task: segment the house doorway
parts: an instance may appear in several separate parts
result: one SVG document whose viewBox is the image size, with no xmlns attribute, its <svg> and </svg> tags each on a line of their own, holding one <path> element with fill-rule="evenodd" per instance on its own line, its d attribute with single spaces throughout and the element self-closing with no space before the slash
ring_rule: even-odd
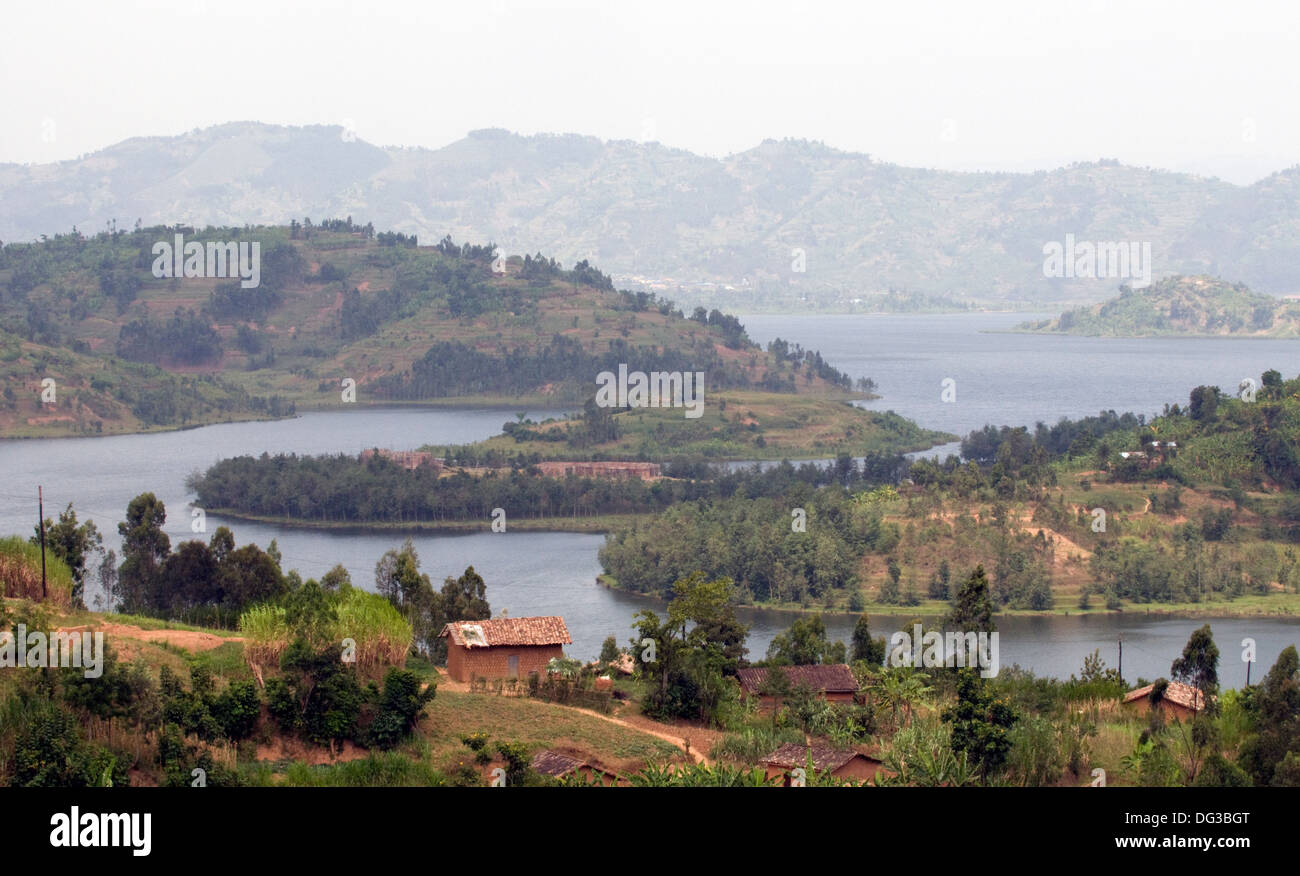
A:
<svg viewBox="0 0 1300 876">
<path fill-rule="evenodd" d="M 509 655 L 508 660 L 508 678 L 517 679 L 519 674 L 519 655 Z"/>
</svg>

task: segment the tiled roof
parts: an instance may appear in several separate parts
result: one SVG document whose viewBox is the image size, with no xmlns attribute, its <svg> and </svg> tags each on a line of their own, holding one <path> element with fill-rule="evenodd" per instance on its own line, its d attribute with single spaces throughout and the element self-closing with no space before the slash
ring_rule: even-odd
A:
<svg viewBox="0 0 1300 876">
<path fill-rule="evenodd" d="M 535 755 L 532 760 L 533 769 L 542 774 L 557 777 L 561 777 L 578 768 L 589 764 L 585 761 L 558 751 L 546 750 Z"/>
<path fill-rule="evenodd" d="M 524 646 L 571 644 L 572 640 L 563 619 L 557 616 L 505 618 L 482 620 L 458 621 L 446 624 L 439 637 L 448 636 L 454 644 L 465 647 Z"/>
<path fill-rule="evenodd" d="M 844 693 L 858 691 L 859 685 L 848 664 L 817 664 L 779 667 L 786 673 L 792 687 L 804 683 L 818 691 Z M 751 667 L 739 669 L 737 674 L 743 689 L 748 693 L 755 693 L 764 685 L 770 672 L 768 668 Z"/>
<path fill-rule="evenodd" d="M 856 757 L 860 757 L 870 761 L 875 759 L 854 750 L 838 749 L 828 746 L 815 745 L 809 746 L 797 743 L 785 743 L 763 759 L 763 764 L 788 769 L 805 767 L 810 754 L 814 768 L 820 772 L 831 772 L 842 767 Z"/>
<path fill-rule="evenodd" d="M 1164 699 L 1194 711 L 1200 711 L 1205 705 L 1203 692 L 1193 686 L 1171 680 L 1164 694 Z M 1129 692 L 1124 698 L 1123 703 L 1130 703 L 1149 696 L 1154 687 L 1153 683 Z"/>
</svg>

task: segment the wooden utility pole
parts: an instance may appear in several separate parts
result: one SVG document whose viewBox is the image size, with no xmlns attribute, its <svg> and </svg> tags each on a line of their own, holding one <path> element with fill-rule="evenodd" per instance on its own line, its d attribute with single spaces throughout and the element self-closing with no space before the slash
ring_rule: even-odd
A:
<svg viewBox="0 0 1300 876">
<path fill-rule="evenodd" d="M 1122 634 L 1119 635 L 1118 642 L 1119 655 L 1118 662 L 1118 672 L 1120 681 L 1123 682 L 1122 663 Z"/>
<path fill-rule="evenodd" d="M 41 546 L 42 580 L 42 601 L 48 600 L 46 577 L 45 536 L 45 531 L 43 509 L 43 488 L 38 484 L 38 501 L 39 523 Z"/>
</svg>

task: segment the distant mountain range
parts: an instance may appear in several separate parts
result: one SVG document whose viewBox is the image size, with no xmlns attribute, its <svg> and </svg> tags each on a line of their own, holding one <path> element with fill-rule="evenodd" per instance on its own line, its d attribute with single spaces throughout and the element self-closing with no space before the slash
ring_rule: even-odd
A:
<svg viewBox="0 0 1300 876">
<path fill-rule="evenodd" d="M 428 244 L 449 234 L 459 241 L 494 242 L 507 254 L 544 252 L 568 264 L 585 258 L 613 275 L 619 287 L 659 291 L 689 307 L 700 303 L 736 310 L 820 306 L 865 308 L 895 292 L 913 294 L 927 310 L 947 300 L 1005 308 L 1052 309 L 1110 298 L 1126 278 L 1045 277 L 1044 246 L 1066 240 L 1151 244 L 1154 279 L 1177 274 L 1211 274 L 1275 295 L 1300 291 L 1300 166 L 1245 187 L 1194 176 L 1103 161 L 1032 173 L 963 173 L 902 167 L 806 141 L 771 141 L 720 160 L 658 145 L 571 135 L 520 136 L 496 129 L 478 131 L 441 149 L 383 148 L 363 142 L 339 127 L 231 123 L 172 137 L 135 138 L 79 159 L 44 165 L 0 165 L 0 241 L 23 241 L 73 228 L 92 234 L 108 223 L 240 225 L 344 217 L 413 235 Z"/>
</svg>

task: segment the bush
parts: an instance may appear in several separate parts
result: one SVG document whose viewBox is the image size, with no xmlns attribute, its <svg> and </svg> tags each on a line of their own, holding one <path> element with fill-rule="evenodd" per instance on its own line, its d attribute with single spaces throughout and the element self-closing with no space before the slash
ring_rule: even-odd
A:
<svg viewBox="0 0 1300 876">
<path fill-rule="evenodd" d="M 127 763 L 106 749 L 85 741 L 76 717 L 69 712 L 46 700 L 35 702 L 15 740 L 13 759 L 13 785 L 23 787 L 108 787 L 128 784 Z"/>
<path fill-rule="evenodd" d="M 261 708 L 261 699 L 256 684 L 251 681 L 235 681 L 230 683 L 226 690 L 215 699 L 211 710 L 224 735 L 231 740 L 238 740 L 246 738 L 251 734 L 260 716 Z"/>
<path fill-rule="evenodd" d="M 423 715 L 423 707 L 436 696 L 436 686 L 430 684 L 427 689 L 421 690 L 419 677 L 413 672 L 406 670 L 391 669 L 385 678 L 383 694 L 376 714 L 366 734 L 366 745 L 386 750 L 394 747 L 416 726 Z"/>
</svg>

